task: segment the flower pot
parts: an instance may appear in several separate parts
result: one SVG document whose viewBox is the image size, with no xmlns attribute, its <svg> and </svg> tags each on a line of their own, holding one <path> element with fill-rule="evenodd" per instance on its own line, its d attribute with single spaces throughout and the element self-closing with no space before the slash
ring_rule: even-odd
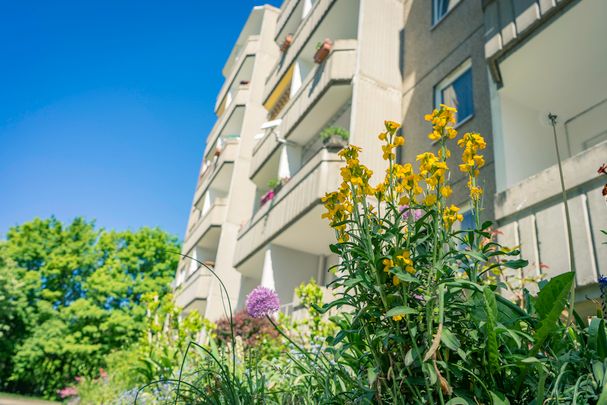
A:
<svg viewBox="0 0 607 405">
<path fill-rule="evenodd" d="M 283 42 L 280 47 L 280 51 L 284 53 L 285 52 L 286 52 L 291 45 L 293 41 L 293 36 L 292 34 L 288 34 L 285 38 Z"/>
<path fill-rule="evenodd" d="M 340 150 L 347 146 L 348 142 L 347 140 L 338 135 L 333 135 L 329 137 L 324 139 L 323 140 L 323 144 L 327 149 L 334 150 Z"/>
<path fill-rule="evenodd" d="M 314 59 L 315 63 L 319 64 L 323 62 L 329 54 L 332 48 L 333 44 L 333 42 L 329 39 L 325 39 L 324 41 L 317 50 L 314 56 Z"/>
</svg>

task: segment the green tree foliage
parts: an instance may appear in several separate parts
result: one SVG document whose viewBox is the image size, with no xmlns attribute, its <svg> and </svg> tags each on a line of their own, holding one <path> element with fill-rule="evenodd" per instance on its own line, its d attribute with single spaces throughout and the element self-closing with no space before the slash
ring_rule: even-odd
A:
<svg viewBox="0 0 607 405">
<path fill-rule="evenodd" d="M 45 220 L 37 219 L 9 229 L 6 241 L 0 241 L 0 360 L 0 388 L 55 397 L 57 390 L 71 383 L 76 376 L 88 376 L 98 373 L 98 369 L 105 366 L 106 357 L 117 349 L 124 348 L 136 341 L 145 326 L 146 309 L 143 300 L 144 294 L 153 293 L 163 296 L 168 293 L 178 260 L 179 245 L 175 238 L 158 229 L 143 228 L 137 231 L 115 232 L 95 229 L 94 223 L 77 218 L 67 225 L 51 217 Z"/>
</svg>

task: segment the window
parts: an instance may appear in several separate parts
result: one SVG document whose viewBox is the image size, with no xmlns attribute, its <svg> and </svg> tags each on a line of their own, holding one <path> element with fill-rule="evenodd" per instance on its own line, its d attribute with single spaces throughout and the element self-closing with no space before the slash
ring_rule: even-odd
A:
<svg viewBox="0 0 607 405">
<path fill-rule="evenodd" d="M 471 60 L 467 60 L 435 87 L 435 108 L 438 108 L 439 104 L 443 104 L 457 108 L 456 121 L 456 125 L 470 118 L 474 113 Z"/>
<path fill-rule="evenodd" d="M 461 0 L 433 0 L 433 19 L 432 21 L 433 25 L 437 24 L 447 13 Z"/>
</svg>

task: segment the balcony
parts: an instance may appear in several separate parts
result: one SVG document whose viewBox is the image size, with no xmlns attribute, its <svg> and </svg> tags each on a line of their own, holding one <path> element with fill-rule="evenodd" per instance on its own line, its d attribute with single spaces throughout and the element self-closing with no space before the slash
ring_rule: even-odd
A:
<svg viewBox="0 0 607 405">
<path fill-rule="evenodd" d="M 495 198 L 495 215 L 502 233 L 499 237 L 500 242 L 508 246 L 521 246 L 521 256 L 529 262 L 529 266 L 524 270 L 524 274 L 537 275 L 544 272 L 549 278 L 570 270 L 564 205 L 562 201 L 558 167 L 554 165 L 504 191 L 497 194 Z M 596 283 L 598 275 L 607 273 L 607 246 L 602 244 L 606 238 L 600 231 L 607 229 L 607 206 L 601 192 L 605 180 L 597 175 L 597 169 L 607 156 L 607 140 L 568 159 L 563 162 L 564 177 L 568 195 L 568 202 L 572 223 L 572 233 L 576 270 L 576 283 L 579 288 L 587 288 Z M 579 294 L 579 300 L 585 300 L 587 294 Z"/>
<path fill-rule="evenodd" d="M 321 219 L 321 210 L 320 199 L 326 192 L 337 189 L 339 182 L 339 167 L 343 164 L 337 155 L 325 149 L 318 153 L 297 172 L 282 188 L 273 199 L 261 207 L 253 216 L 249 222 L 239 233 L 234 264 L 245 275 L 251 263 L 258 263 L 261 249 L 270 242 L 278 244 L 284 247 L 314 254 L 329 254 L 328 245 L 332 240 L 333 234 L 325 220 Z M 251 267 L 259 268 L 258 264 Z M 254 260 L 248 260 L 255 256 Z M 246 260 L 250 263 L 245 265 Z"/>
<path fill-rule="evenodd" d="M 495 78 L 499 81 L 499 71 L 497 67 L 497 59 L 510 50 L 521 44 L 539 28 L 546 25 L 568 7 L 574 4 L 576 0 L 547 1 L 537 0 L 514 1 L 510 0 L 483 0 L 482 4 L 484 12 L 485 28 L 485 57 L 490 60 L 490 66 Z"/>
<path fill-rule="evenodd" d="M 211 275 L 206 268 L 200 266 L 195 272 L 186 279 L 176 292 L 175 297 L 177 307 L 183 308 L 183 313 L 186 314 L 193 311 L 197 311 L 202 315 L 204 315 L 209 291 L 209 287 L 211 283 Z"/>
<path fill-rule="evenodd" d="M 345 39 L 357 39 L 359 0 L 319 0 L 312 5 L 310 10 L 299 25 L 294 35 L 293 42 L 287 51 L 277 63 L 266 80 L 266 85 L 263 98 L 265 104 L 282 81 L 288 74 L 297 59 L 311 59 L 316 50 L 316 44 L 322 42 L 326 37 L 334 40 Z"/>
<path fill-rule="evenodd" d="M 230 139 L 225 141 L 218 156 L 216 156 L 201 174 L 198 186 L 194 198 L 195 205 L 199 205 L 202 197 L 207 190 L 211 188 L 220 192 L 227 194 L 230 185 L 234 163 L 237 158 L 239 147 L 239 139 Z"/>
<path fill-rule="evenodd" d="M 204 154 L 207 156 L 214 151 L 217 142 L 220 137 L 226 135 L 240 135 L 240 132 L 245 110 L 249 97 L 249 85 L 240 85 L 235 93 L 234 93 L 232 101 L 223 115 L 218 119 L 208 135 Z"/>
<path fill-rule="evenodd" d="M 227 205 L 225 199 L 217 198 L 210 207 L 207 212 L 202 213 L 192 226 L 184 243 L 183 250 L 186 254 L 190 253 L 197 246 L 207 249 L 215 249 L 218 242 L 218 233 L 221 226 L 225 221 L 227 210 Z"/>
<path fill-rule="evenodd" d="M 259 49 L 260 37 L 256 35 L 248 38 L 245 45 L 240 51 L 233 64 L 230 73 L 219 92 L 215 106 L 215 111 L 218 116 L 222 115 L 222 112 L 229 108 L 229 99 L 232 98 L 232 94 L 241 84 L 241 82 L 246 82 L 250 81 L 252 75 L 255 55 Z"/>
<path fill-rule="evenodd" d="M 351 83 L 355 70 L 357 46 L 357 40 L 341 40 L 335 42 L 333 49 L 323 64 L 317 65 L 281 112 L 279 118 L 283 120 L 280 125 L 272 131 L 267 131 L 266 135 L 255 145 L 251 162 L 250 177 L 254 178 L 279 149 L 280 144 L 276 140 L 274 133 L 284 138 L 303 146 L 309 142 L 311 137 L 318 133 L 326 122 L 338 112 L 351 97 Z"/>
</svg>

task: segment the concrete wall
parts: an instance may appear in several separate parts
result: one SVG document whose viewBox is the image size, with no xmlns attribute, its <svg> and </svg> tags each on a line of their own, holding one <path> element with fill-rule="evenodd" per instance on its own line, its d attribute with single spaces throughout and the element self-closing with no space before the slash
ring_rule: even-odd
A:
<svg viewBox="0 0 607 405">
<path fill-rule="evenodd" d="M 401 36 L 403 42 L 401 66 L 403 72 L 402 121 L 406 142 L 402 152 L 403 162 L 414 162 L 417 154 L 431 150 L 436 151 L 427 135 L 431 130 L 431 125 L 423 120 L 423 116 L 434 109 L 434 87 L 469 58 L 472 64 L 474 116 L 456 128 L 460 134 L 467 132 L 480 132 L 487 140 L 487 148 L 484 152 L 486 165 L 481 171 L 480 182 L 484 190 L 484 218 L 493 217 L 493 203 L 492 198 L 495 192 L 495 183 L 491 116 L 488 73 L 484 52 L 484 41 L 483 12 L 480 0 L 465 0 L 460 2 L 440 21 L 432 27 L 432 1 L 404 1 L 404 26 Z M 452 201 L 461 207 L 468 199 L 468 192 L 463 174 L 456 170 L 461 158 L 460 149 L 453 143 L 448 147 L 453 151 L 450 165 L 452 169 L 451 176 L 454 183 Z"/>
</svg>

